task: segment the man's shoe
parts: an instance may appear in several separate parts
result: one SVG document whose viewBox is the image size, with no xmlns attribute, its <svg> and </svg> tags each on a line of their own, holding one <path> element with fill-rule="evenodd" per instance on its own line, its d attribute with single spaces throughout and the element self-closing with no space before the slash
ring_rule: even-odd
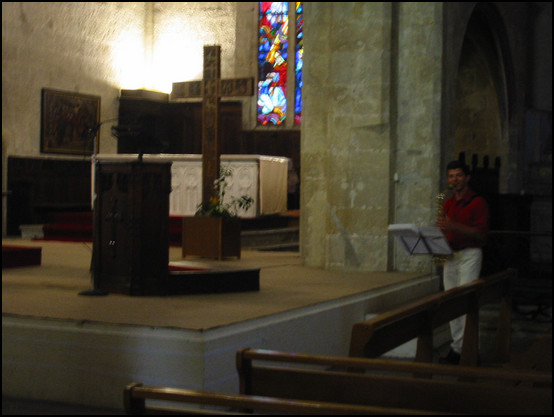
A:
<svg viewBox="0 0 554 417">
<path fill-rule="evenodd" d="M 450 350 L 447 356 L 439 359 L 439 363 L 444 364 L 457 365 L 460 363 L 460 359 L 461 355 L 451 349 Z"/>
</svg>

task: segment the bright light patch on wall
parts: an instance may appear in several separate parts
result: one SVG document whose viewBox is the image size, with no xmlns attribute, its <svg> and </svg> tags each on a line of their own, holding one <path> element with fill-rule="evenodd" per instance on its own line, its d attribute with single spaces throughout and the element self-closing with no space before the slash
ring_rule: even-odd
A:
<svg viewBox="0 0 554 417">
<path fill-rule="evenodd" d="M 169 93 L 171 92 L 173 82 L 189 81 L 202 79 L 203 65 L 203 44 L 192 31 L 183 31 L 184 24 L 180 21 L 166 22 L 157 26 L 151 55 L 147 51 L 144 42 L 144 34 L 141 28 L 132 29 L 122 32 L 113 49 L 113 61 L 121 89 L 137 89 L 144 88 Z"/>
<path fill-rule="evenodd" d="M 120 37 L 116 42 L 113 49 L 113 54 L 114 66 L 122 89 L 136 89 L 145 87 L 145 59 L 142 30 L 137 29 L 133 31 L 129 30 L 121 33 Z"/>
<path fill-rule="evenodd" d="M 151 88 L 163 92 L 170 93 L 172 89 L 172 83 L 176 82 L 198 80 L 202 79 L 203 55 L 203 48 L 200 42 L 191 42 L 190 38 L 181 33 L 165 33 L 157 36 L 154 48 L 152 79 L 150 80 Z M 185 44 L 182 39 L 189 39 Z"/>
</svg>

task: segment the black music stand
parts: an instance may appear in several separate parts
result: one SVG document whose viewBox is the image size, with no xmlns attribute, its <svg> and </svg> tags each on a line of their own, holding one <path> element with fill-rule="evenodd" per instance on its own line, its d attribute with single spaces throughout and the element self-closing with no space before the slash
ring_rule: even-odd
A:
<svg viewBox="0 0 554 417">
<path fill-rule="evenodd" d="M 425 254 L 438 255 L 451 255 L 452 251 L 447 242 L 441 230 L 437 227 L 427 226 L 429 227 L 419 227 L 413 224 L 393 224 L 388 226 L 388 231 L 395 236 L 409 255 Z"/>
</svg>

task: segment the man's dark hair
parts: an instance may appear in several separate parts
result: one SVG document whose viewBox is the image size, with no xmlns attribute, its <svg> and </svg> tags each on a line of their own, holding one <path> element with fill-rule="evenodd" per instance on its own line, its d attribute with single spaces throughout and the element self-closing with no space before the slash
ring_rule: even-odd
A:
<svg viewBox="0 0 554 417">
<path fill-rule="evenodd" d="M 447 171 L 457 169 L 462 169 L 462 170 L 466 176 L 470 174 L 468 166 L 460 161 L 461 160 L 455 160 L 448 163 L 446 169 Z"/>
</svg>

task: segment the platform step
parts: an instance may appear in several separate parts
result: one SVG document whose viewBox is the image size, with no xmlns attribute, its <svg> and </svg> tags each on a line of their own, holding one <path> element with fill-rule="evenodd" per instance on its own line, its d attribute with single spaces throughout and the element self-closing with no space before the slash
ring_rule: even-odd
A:
<svg viewBox="0 0 554 417">
<path fill-rule="evenodd" d="M 299 227 L 284 227 L 280 228 L 263 230 L 243 230 L 241 234 L 241 247 L 244 248 L 258 250 L 286 250 L 297 251 L 299 243 Z"/>
<path fill-rule="evenodd" d="M 241 247 L 252 250 L 275 251 L 299 251 L 299 238 L 298 213 L 283 215 L 265 216 L 253 219 L 243 219 L 241 226 L 242 230 L 241 237 Z M 91 212 L 77 213 L 56 213 L 53 224 L 37 225 L 33 228 L 27 227 L 22 230 L 22 235 L 49 240 L 75 240 L 92 241 L 93 235 L 93 217 Z M 170 246 L 181 246 L 182 236 L 182 216 L 170 216 L 169 223 Z"/>
<path fill-rule="evenodd" d="M 259 246 L 247 248 L 246 249 L 261 251 L 272 251 L 277 252 L 281 251 L 294 252 L 298 252 L 299 250 L 299 242 L 292 242 L 288 243 L 278 244 L 271 245 Z"/>
<path fill-rule="evenodd" d="M 30 247 L 11 245 L 2 245 L 2 269 L 9 268 L 31 266 L 37 266 L 41 265 L 42 253 L 42 247 Z"/>
<path fill-rule="evenodd" d="M 19 227 L 20 232 L 23 239 L 40 239 L 44 237 L 43 224 L 21 224 Z"/>
</svg>

